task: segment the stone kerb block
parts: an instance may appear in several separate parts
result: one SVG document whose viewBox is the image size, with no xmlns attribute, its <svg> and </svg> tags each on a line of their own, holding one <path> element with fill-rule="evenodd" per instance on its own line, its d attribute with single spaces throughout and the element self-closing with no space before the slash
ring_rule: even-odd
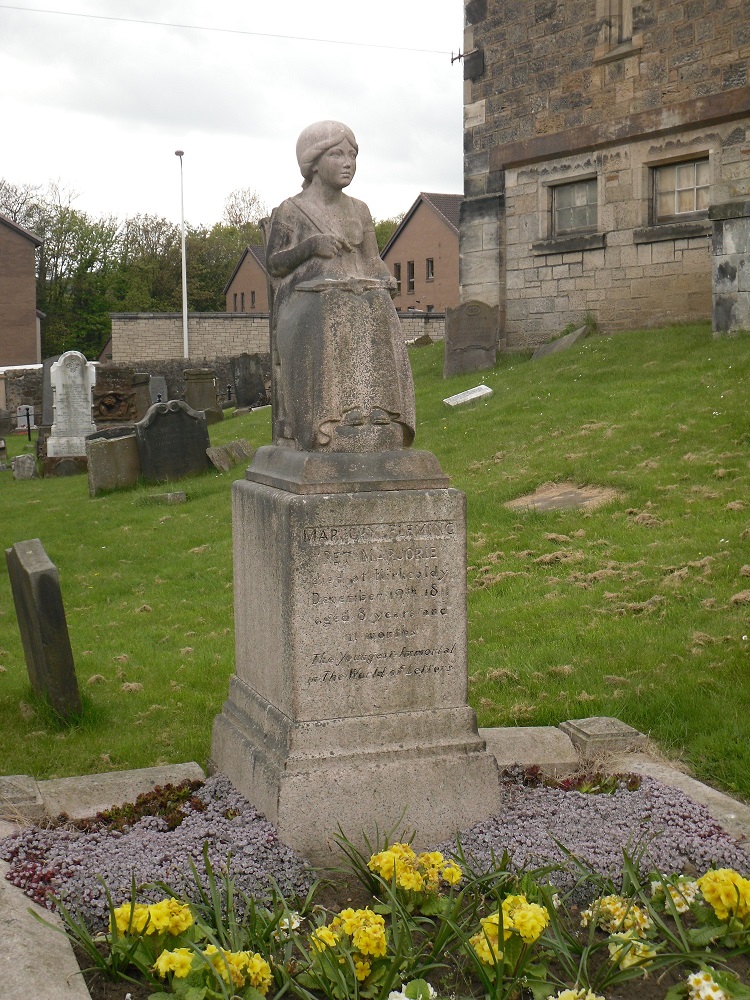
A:
<svg viewBox="0 0 750 1000">
<path fill-rule="evenodd" d="M 574 745 L 585 759 L 592 759 L 603 753 L 607 753 L 631 750 L 645 746 L 647 739 L 645 735 L 622 721 L 612 717 L 591 717 L 583 719 L 568 720 L 560 724 L 559 729 L 569 737 Z"/>
<path fill-rule="evenodd" d="M 491 306 L 476 300 L 446 311 L 445 334 L 444 377 L 487 369 L 494 366 L 498 347 L 500 318 L 499 306 Z"/>
<path fill-rule="evenodd" d="M 39 538 L 16 543 L 5 552 L 15 607 L 30 681 L 35 692 L 48 701 L 55 712 L 64 719 L 81 713 L 81 704 L 57 570 L 45 552 Z"/>
<path fill-rule="evenodd" d="M 145 418 L 134 425 L 137 440 L 143 478 L 150 483 L 170 481 L 207 471 L 211 466 L 207 453 L 210 442 L 204 413 L 194 410 L 184 401 L 173 400 L 152 405 Z"/>
<path fill-rule="evenodd" d="M 467 697 L 465 545 L 465 497 L 452 489 L 415 489 L 353 493 L 295 494 L 247 480 L 233 484 L 236 668 L 227 702 L 213 725 L 212 762 L 278 827 L 280 838 L 317 864 L 331 863 L 335 856 L 331 838 L 339 822 L 355 842 L 401 823 L 401 829 L 415 830 L 417 845 L 431 844 L 491 814 L 498 804 L 496 763 L 485 751 Z"/>
<path fill-rule="evenodd" d="M 89 494 L 93 498 L 103 491 L 128 488 L 137 484 L 141 474 L 140 456 L 135 432 L 132 428 L 127 428 L 107 430 L 88 437 L 85 442 L 86 450 Z"/>
</svg>

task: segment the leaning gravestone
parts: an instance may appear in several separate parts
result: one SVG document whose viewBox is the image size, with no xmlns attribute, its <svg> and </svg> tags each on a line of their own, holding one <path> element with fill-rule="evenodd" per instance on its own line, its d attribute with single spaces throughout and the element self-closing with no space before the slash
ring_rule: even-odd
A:
<svg viewBox="0 0 750 1000">
<path fill-rule="evenodd" d="M 93 498 L 103 491 L 128 488 L 137 484 L 141 474 L 141 466 L 136 434 L 132 427 L 118 427 L 114 426 L 89 436 L 86 440 L 86 450 L 89 494 Z"/>
<path fill-rule="evenodd" d="M 297 145 L 299 165 L 310 185 L 273 211 L 267 238 L 268 261 L 297 254 L 299 267 L 274 282 L 273 344 L 273 444 L 259 449 L 245 477 L 233 486 L 236 669 L 222 713 L 214 720 L 212 762 L 278 829 L 280 838 L 317 864 L 331 863 L 338 823 L 360 848 L 399 824 L 415 831 L 418 845 L 437 842 L 488 816 L 496 807 L 497 767 L 478 734 L 474 714 L 467 702 L 466 539 L 464 494 L 452 488 L 432 453 L 410 449 L 415 425 L 413 385 L 401 328 L 389 292 L 392 280 L 377 253 L 374 236 L 340 250 L 333 238 L 319 235 L 336 229 L 335 219 L 355 215 L 371 228 L 370 217 L 314 166 L 322 152 L 338 145 L 344 159 L 355 146 L 352 133 L 338 122 L 321 122 L 303 131 Z M 331 258 L 304 256 L 313 235 L 330 241 Z"/>
<path fill-rule="evenodd" d="M 64 353 L 51 367 L 50 375 L 53 392 L 53 423 L 47 443 L 47 458 L 85 456 L 85 437 L 97 431 L 92 419 L 92 391 L 96 378 L 96 369 L 80 352 L 72 351 Z"/>
<path fill-rule="evenodd" d="M 444 377 L 483 370 L 493 367 L 495 363 L 499 336 L 499 306 L 492 307 L 479 301 L 472 301 L 446 311 L 445 334 Z"/>
<path fill-rule="evenodd" d="M 32 455 L 27 454 L 14 457 L 11 461 L 14 479 L 19 480 L 26 480 L 38 478 L 38 471 L 36 458 Z"/>
<path fill-rule="evenodd" d="M 231 370 L 235 391 L 235 401 L 238 408 L 256 407 L 266 402 L 266 392 L 264 379 L 260 361 L 258 355 L 243 353 L 231 359 Z"/>
<path fill-rule="evenodd" d="M 169 481 L 204 472 L 211 466 L 206 453 L 210 443 L 205 416 L 202 412 L 196 411 L 182 401 L 173 400 L 152 405 L 145 418 L 134 425 L 140 458 L 142 474 L 145 481 L 152 483 Z"/>
<path fill-rule="evenodd" d="M 47 700 L 56 714 L 66 719 L 81 712 L 81 704 L 57 570 L 46 554 L 39 539 L 17 542 L 6 551 L 6 560 L 30 682 L 35 692 Z"/>
<path fill-rule="evenodd" d="M 203 369 L 189 369 L 184 371 L 185 385 L 185 401 L 192 409 L 204 412 L 209 425 L 219 422 L 225 418 L 217 399 L 215 370 L 205 368 Z"/>
</svg>

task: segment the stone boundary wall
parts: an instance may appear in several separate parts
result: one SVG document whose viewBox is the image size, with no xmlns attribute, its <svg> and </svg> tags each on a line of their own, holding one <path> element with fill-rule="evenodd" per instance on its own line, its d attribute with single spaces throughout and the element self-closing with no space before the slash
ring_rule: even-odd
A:
<svg viewBox="0 0 750 1000">
<path fill-rule="evenodd" d="M 242 353 L 269 354 L 269 313 L 188 313 L 188 337 L 190 358 L 180 361 L 183 367 L 216 366 L 216 359 L 237 356 Z M 158 374 L 152 367 L 153 362 L 181 359 L 183 354 L 182 316 L 178 313 L 113 313 L 112 318 L 112 362 L 133 365 L 136 369 Z M 435 340 L 444 338 L 444 313 L 399 312 L 406 340 L 413 340 L 427 332 Z"/>
<path fill-rule="evenodd" d="M 10 411 L 15 416 L 17 406 L 30 404 L 34 406 L 35 419 L 38 424 L 41 420 L 42 402 L 42 384 L 43 370 L 41 365 L 27 368 L 18 368 L 0 373 L 0 380 L 4 381 L 4 386 L 0 386 L 0 407 Z"/>
</svg>

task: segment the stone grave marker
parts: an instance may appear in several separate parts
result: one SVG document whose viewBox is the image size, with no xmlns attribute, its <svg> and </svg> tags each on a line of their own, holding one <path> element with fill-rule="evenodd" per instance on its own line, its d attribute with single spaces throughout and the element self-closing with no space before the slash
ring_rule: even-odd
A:
<svg viewBox="0 0 750 1000">
<path fill-rule="evenodd" d="M 211 425 L 224 419 L 223 411 L 217 399 L 215 370 L 206 368 L 190 369 L 184 371 L 185 385 L 185 402 L 194 410 L 204 412 L 207 424 Z"/>
<path fill-rule="evenodd" d="M 492 368 L 495 364 L 499 338 L 499 306 L 491 306 L 479 301 L 471 301 L 453 309 L 446 309 L 445 334 L 444 377 Z"/>
<path fill-rule="evenodd" d="M 487 398 L 493 395 L 493 390 L 487 386 L 482 384 L 478 386 L 446 398 L 443 401 L 446 405 L 452 408 L 470 403 L 482 399 Z"/>
<path fill-rule="evenodd" d="M 15 426 L 12 414 L 8 410 L 0 409 L 0 435 L 8 435 L 13 431 Z"/>
<path fill-rule="evenodd" d="M 193 409 L 184 401 L 172 400 L 153 405 L 143 419 L 134 424 L 143 478 L 152 483 L 169 481 L 204 472 L 211 467 L 206 451 L 211 446 L 204 413 Z"/>
<path fill-rule="evenodd" d="M 51 368 L 54 363 L 58 361 L 60 356 L 56 355 L 43 360 L 42 364 L 43 368 L 42 373 L 42 405 L 41 426 L 48 429 L 51 428 L 54 418 L 54 406 L 53 391 L 51 379 Z"/>
<path fill-rule="evenodd" d="M 28 454 L 17 456 L 11 460 L 14 480 L 25 480 L 38 478 L 37 462 L 35 456 Z"/>
<path fill-rule="evenodd" d="M 54 417 L 50 434 L 47 443 L 47 457 L 51 458 L 85 456 L 85 437 L 97 431 L 92 419 L 92 392 L 96 378 L 96 369 L 80 352 L 70 351 L 63 354 L 51 367 L 50 374 L 53 391 L 53 401 Z"/>
<path fill-rule="evenodd" d="M 86 451 L 89 493 L 92 498 L 106 490 L 129 488 L 137 484 L 141 474 L 140 456 L 135 432 L 132 427 L 111 427 L 86 438 Z"/>
<path fill-rule="evenodd" d="M 133 373 L 133 386 L 135 394 L 135 407 L 136 411 L 135 420 L 139 420 L 143 418 L 152 404 L 149 387 L 150 377 L 149 373 L 138 372 Z"/>
<path fill-rule="evenodd" d="M 39 539 L 34 539 L 16 543 L 6 551 L 6 560 L 30 682 L 35 692 L 48 701 L 54 711 L 63 718 L 67 719 L 81 712 L 81 704 L 57 570 L 47 555 Z"/>
<path fill-rule="evenodd" d="M 30 404 L 22 404 L 16 408 L 16 430 L 25 432 L 29 429 L 36 429 L 34 405 Z"/>
<path fill-rule="evenodd" d="M 108 426 L 114 424 L 132 423 L 137 419 L 136 392 L 133 382 L 134 372 L 131 367 L 109 363 L 99 365 L 96 374 L 96 380 L 93 390 L 93 414 L 97 426 Z"/>
<path fill-rule="evenodd" d="M 230 471 L 234 464 L 233 457 L 226 446 L 212 446 L 207 449 L 207 455 L 213 466 L 220 472 L 226 472 Z"/>
<path fill-rule="evenodd" d="M 166 380 L 163 376 L 155 376 L 151 375 L 149 379 L 149 390 L 151 405 L 161 402 L 168 402 L 168 392 Z"/>
<path fill-rule="evenodd" d="M 243 408 L 256 407 L 266 402 L 266 392 L 264 379 L 259 357 L 255 354 L 243 353 L 236 357 L 232 357 L 230 362 L 235 394 L 236 408 Z"/>
</svg>

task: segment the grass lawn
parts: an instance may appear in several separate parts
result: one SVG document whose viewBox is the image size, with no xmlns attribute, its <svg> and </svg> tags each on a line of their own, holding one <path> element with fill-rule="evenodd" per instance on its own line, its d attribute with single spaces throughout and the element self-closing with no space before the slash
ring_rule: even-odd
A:
<svg viewBox="0 0 750 1000">
<path fill-rule="evenodd" d="M 417 446 L 434 451 L 468 501 L 470 697 L 481 725 L 547 725 L 591 715 L 613 715 L 651 735 L 667 755 L 682 758 L 700 778 L 750 798 L 750 441 L 750 336 L 714 341 L 707 324 L 590 338 L 566 352 L 531 363 L 526 355 L 502 355 L 493 371 L 443 380 L 441 344 L 411 352 L 417 390 Z M 182 481 L 189 502 L 181 506 L 155 506 L 143 501 L 159 488 L 141 488 L 90 500 L 85 477 L 20 482 L 0 473 L 0 539 L 4 548 L 21 539 L 39 537 L 59 572 L 85 710 L 80 725 L 60 729 L 30 692 L 7 576 L 0 573 L 0 772 L 50 777 L 195 759 L 204 765 L 209 749 L 211 722 L 224 700 L 233 666 L 230 486 L 245 470 L 239 465 L 234 472 Z M 616 489 L 618 498 L 595 510 L 540 513 L 507 509 L 503 504 L 549 481 L 596 485 Z M 244 436 L 257 446 L 271 438 L 268 410 L 212 426 L 212 444 Z M 453 412 L 441 399 L 482 381 L 494 389 L 493 397 Z M 9 452 L 24 451 L 26 437 L 10 437 Z"/>
</svg>

